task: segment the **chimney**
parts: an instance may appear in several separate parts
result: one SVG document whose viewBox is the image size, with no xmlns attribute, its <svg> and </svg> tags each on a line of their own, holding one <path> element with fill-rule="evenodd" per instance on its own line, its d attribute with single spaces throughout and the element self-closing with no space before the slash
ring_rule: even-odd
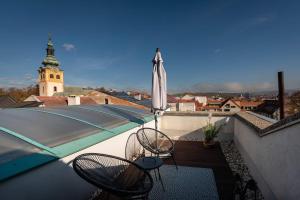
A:
<svg viewBox="0 0 300 200">
<path fill-rule="evenodd" d="M 139 92 L 138 94 L 135 94 L 134 97 L 135 99 L 140 101 L 141 99 L 142 101 L 142 96 Z"/>
<path fill-rule="evenodd" d="M 67 102 L 68 100 L 68 106 L 75 105 L 80 105 L 80 96 L 73 95 L 69 95 L 71 96 L 68 96 Z"/>
<path fill-rule="evenodd" d="M 283 71 L 279 71 L 281 72 L 278 72 L 278 98 L 280 110 L 280 121 L 282 118 L 283 120 L 285 116 L 284 115 L 284 93 L 285 95 L 284 88 L 284 80 Z"/>
</svg>

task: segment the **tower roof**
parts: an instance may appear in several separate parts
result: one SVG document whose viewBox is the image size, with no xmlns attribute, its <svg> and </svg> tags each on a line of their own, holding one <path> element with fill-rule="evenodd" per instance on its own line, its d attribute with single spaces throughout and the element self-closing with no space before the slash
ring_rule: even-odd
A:
<svg viewBox="0 0 300 200">
<path fill-rule="evenodd" d="M 48 66 L 53 67 L 57 67 L 59 66 L 59 62 L 58 61 L 54 55 L 54 50 L 55 52 L 52 41 L 50 34 L 49 34 L 47 46 L 46 51 L 46 58 L 44 59 L 42 63 L 45 67 Z"/>
</svg>

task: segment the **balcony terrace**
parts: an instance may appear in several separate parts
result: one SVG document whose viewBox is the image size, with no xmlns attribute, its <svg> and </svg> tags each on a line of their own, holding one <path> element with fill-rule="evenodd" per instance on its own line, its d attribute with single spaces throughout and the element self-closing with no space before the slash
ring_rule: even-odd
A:
<svg viewBox="0 0 300 200">
<path fill-rule="evenodd" d="M 175 169 L 171 160 L 165 159 L 165 164 L 162 168 L 162 176 L 166 186 L 165 193 L 156 180 L 148 199 L 200 199 L 227 199 L 234 199 L 233 189 L 235 185 L 234 174 L 239 172 L 245 181 L 253 177 L 265 199 L 300 199 L 299 184 L 299 170 L 300 149 L 299 142 L 300 114 L 290 117 L 278 122 L 249 112 L 242 112 L 235 114 L 214 113 L 210 122 L 218 124 L 226 123 L 219 133 L 217 147 L 210 149 L 204 149 L 202 143 L 203 137 L 202 128 L 207 125 L 208 113 L 202 112 L 167 112 L 159 118 L 159 129 L 171 137 L 175 142 L 175 158 L 179 166 L 179 171 Z M 1 134 L 11 139 L 10 144 L 14 144 L 17 137 L 19 146 L 23 147 L 20 140 L 24 140 L 23 136 L 27 136 L 37 129 L 45 132 L 36 132 L 43 135 L 31 135 L 31 141 L 26 139 L 34 148 L 23 149 L 1 144 L 0 154 L 6 158 L 0 162 L 0 187 L 1 199 L 92 199 L 97 193 L 97 188 L 80 178 L 72 169 L 72 162 L 75 157 L 84 153 L 104 153 L 124 157 L 126 145 L 129 135 L 142 127 L 154 127 L 154 121 L 149 112 L 122 106 L 96 106 L 92 107 L 72 106 L 67 108 L 43 109 L 24 109 L 16 111 L 16 109 L 8 109 L 0 110 L 0 120 Z M 44 141 L 43 134 L 55 132 L 56 128 L 37 122 L 32 126 L 32 118 L 36 118 L 37 121 L 54 120 L 59 126 L 68 128 L 76 126 L 77 130 L 70 129 L 66 130 L 74 132 L 66 138 L 55 134 L 55 145 L 51 145 L 48 140 Z M 19 130 L 17 124 L 24 125 Z M 111 120 L 104 120 L 109 116 Z M 34 160 L 31 154 L 35 155 Z M 38 144 L 43 141 L 42 145 Z"/>
</svg>

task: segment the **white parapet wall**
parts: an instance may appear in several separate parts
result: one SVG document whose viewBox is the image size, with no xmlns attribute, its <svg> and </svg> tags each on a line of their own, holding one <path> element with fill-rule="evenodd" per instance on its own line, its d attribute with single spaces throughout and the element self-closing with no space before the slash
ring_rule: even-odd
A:
<svg viewBox="0 0 300 200">
<path fill-rule="evenodd" d="M 268 200 L 284 200 L 282 199 L 291 200 L 300 200 L 300 124 L 295 124 L 271 133 L 262 137 L 258 135 L 257 131 L 239 119 L 235 118 L 234 123 L 234 141 L 237 147 L 245 161 L 252 175 L 256 181 L 263 194 L 264 198 Z"/>
<path fill-rule="evenodd" d="M 198 138 L 198 140 L 202 140 L 203 138 L 202 128 L 207 126 L 208 120 L 208 114 L 198 113 L 200 114 L 194 113 L 172 113 L 170 116 L 167 112 L 165 115 L 161 117 L 161 120 L 159 125 L 160 129 L 173 139 L 177 138 L 181 140 L 189 139 L 194 138 L 192 139 Z M 223 139 L 232 139 L 233 135 L 234 127 L 233 119 L 231 115 L 224 115 L 222 116 L 212 116 L 210 122 L 218 125 L 225 124 L 222 128 L 219 135 Z"/>
<path fill-rule="evenodd" d="M 77 175 L 72 168 L 72 161 L 77 156 L 84 153 L 101 153 L 113 155 L 120 157 L 125 157 L 125 149 L 127 140 L 129 135 L 137 131 L 141 126 L 130 130 L 104 141 L 85 149 L 56 161 L 49 163 L 25 173 L 9 179 L 0 184 L 0 200 L 7 200 L 64 200 L 68 199 L 77 200 L 87 200 L 97 188 L 88 183 Z M 154 128 L 154 121 L 150 121 L 143 126 L 146 127 Z"/>
</svg>

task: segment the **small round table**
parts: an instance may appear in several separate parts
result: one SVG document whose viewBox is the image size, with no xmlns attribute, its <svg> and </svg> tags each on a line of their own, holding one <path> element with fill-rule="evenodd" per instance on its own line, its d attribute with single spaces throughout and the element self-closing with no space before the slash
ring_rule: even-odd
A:
<svg viewBox="0 0 300 200">
<path fill-rule="evenodd" d="M 134 161 L 134 163 L 146 170 L 149 171 L 154 170 L 154 172 L 156 180 L 157 180 L 156 172 L 155 170 L 159 171 L 158 172 L 158 176 L 161 183 L 164 191 L 165 191 L 165 189 L 160 173 L 159 169 L 163 164 L 163 163 L 162 159 L 157 156 L 148 156 L 146 157 L 142 157 Z"/>
</svg>

